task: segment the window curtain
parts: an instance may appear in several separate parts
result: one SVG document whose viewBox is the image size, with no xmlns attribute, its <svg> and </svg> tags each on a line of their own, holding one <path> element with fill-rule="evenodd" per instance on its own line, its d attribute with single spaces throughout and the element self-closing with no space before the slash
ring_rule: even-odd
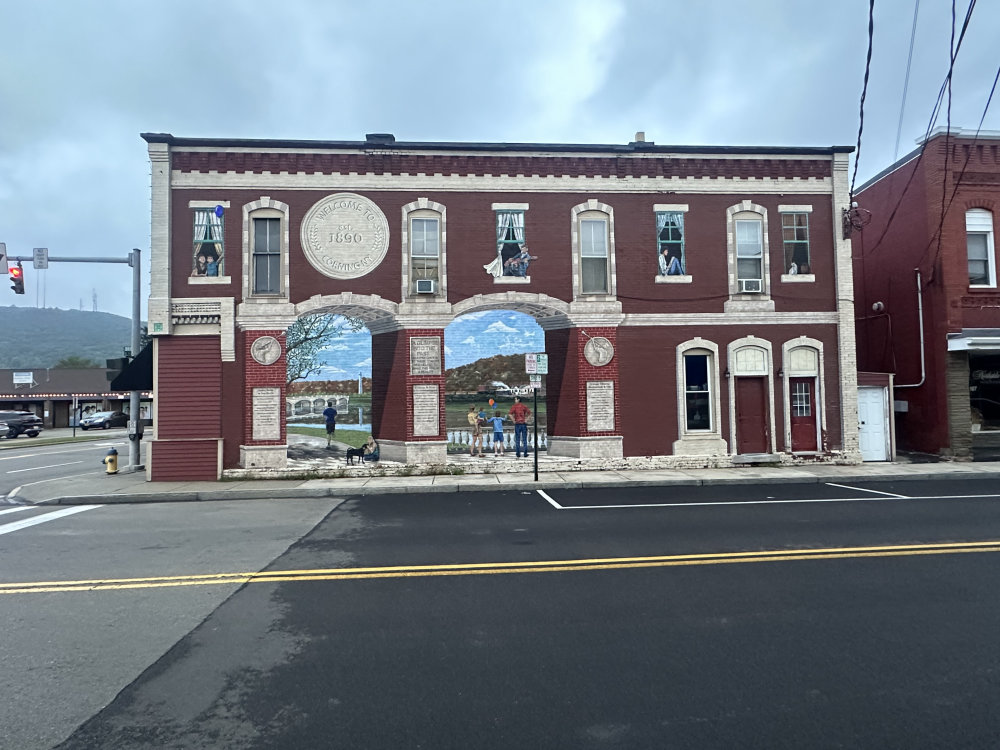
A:
<svg viewBox="0 0 1000 750">
<path fill-rule="evenodd" d="M 496 214 L 497 219 L 496 232 L 497 256 L 491 263 L 484 265 L 484 269 L 497 279 L 503 275 L 503 251 L 508 235 L 512 235 L 518 244 L 524 244 L 524 215 L 520 212 L 511 212 L 501 211 Z"/>
<path fill-rule="evenodd" d="M 194 212 L 194 231 L 193 238 L 196 245 L 196 252 L 198 249 L 197 244 L 209 238 L 208 231 L 210 211 L 203 209 L 196 209 Z"/>
<path fill-rule="evenodd" d="M 208 222 L 208 233 L 204 239 L 210 239 L 214 244 L 217 259 L 221 258 L 223 253 L 223 230 L 222 217 L 217 216 L 214 211 L 206 211 Z"/>
</svg>

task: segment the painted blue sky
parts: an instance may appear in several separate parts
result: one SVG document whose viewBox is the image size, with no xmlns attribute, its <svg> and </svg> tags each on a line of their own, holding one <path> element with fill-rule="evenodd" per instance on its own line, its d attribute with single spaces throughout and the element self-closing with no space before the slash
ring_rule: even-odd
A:
<svg viewBox="0 0 1000 750">
<path fill-rule="evenodd" d="M 445 366 L 450 369 L 498 354 L 518 354 L 544 351 L 544 332 L 531 316 L 507 310 L 494 310 L 467 314 L 457 319 L 445 329 Z M 372 376 L 371 336 L 367 329 L 357 332 L 345 331 L 344 335 L 334 340 L 322 355 L 323 369 L 309 380 L 339 380 Z"/>
</svg>

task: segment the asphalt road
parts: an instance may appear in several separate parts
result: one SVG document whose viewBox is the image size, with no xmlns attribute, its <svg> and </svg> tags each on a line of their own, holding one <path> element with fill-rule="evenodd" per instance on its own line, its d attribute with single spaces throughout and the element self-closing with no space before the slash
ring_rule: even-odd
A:
<svg viewBox="0 0 1000 750">
<path fill-rule="evenodd" d="M 973 481 L 857 485 L 762 485 L 391 496 L 358 499 L 96 507 L 6 532 L 7 524 L 44 517 L 52 508 L 21 509 L 0 517 L 0 620 L 8 625 L 0 646 L 0 747 L 48 748 L 123 748 L 672 748 L 979 748 L 995 746 L 1000 733 L 1000 651 L 996 644 L 1000 613 L 994 586 L 1000 569 L 1000 502 L 993 482 Z"/>
<path fill-rule="evenodd" d="M 110 429 L 100 432 L 100 439 L 52 445 L 43 444 L 36 439 L 22 436 L 14 440 L 3 439 L 0 445 L 5 450 L 0 450 L 0 500 L 16 487 L 59 478 L 79 476 L 82 483 L 92 480 L 106 472 L 102 460 L 112 446 L 119 452 L 119 464 L 123 469 L 129 462 L 129 444 L 125 429 Z M 140 443 L 142 451 L 146 443 Z"/>
</svg>

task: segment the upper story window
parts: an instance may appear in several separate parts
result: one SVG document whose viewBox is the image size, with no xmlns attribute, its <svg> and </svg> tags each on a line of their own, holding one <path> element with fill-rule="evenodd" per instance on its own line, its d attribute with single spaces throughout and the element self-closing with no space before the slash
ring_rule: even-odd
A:
<svg viewBox="0 0 1000 750">
<path fill-rule="evenodd" d="M 656 213 L 658 273 L 661 276 L 682 276 L 687 274 L 686 267 L 684 236 L 684 214 L 679 211 L 664 211 Z"/>
<path fill-rule="evenodd" d="M 257 294 L 281 294 L 281 221 L 277 218 L 253 218 L 252 270 L 252 293 Z"/>
<path fill-rule="evenodd" d="M 410 218 L 410 273 L 412 293 L 436 294 L 440 280 L 440 222 L 438 218 L 418 215 Z"/>
<path fill-rule="evenodd" d="M 735 219 L 735 223 L 738 291 L 742 293 L 759 293 L 763 291 L 763 224 L 759 218 Z"/>
<path fill-rule="evenodd" d="M 581 294 L 607 294 L 609 290 L 608 249 L 608 226 L 606 218 L 581 218 L 580 222 Z"/>
<path fill-rule="evenodd" d="M 788 212 L 781 214 L 784 251 L 784 273 L 789 275 L 806 274 L 812 273 L 809 242 L 809 214 L 804 212 Z"/>
<path fill-rule="evenodd" d="M 192 201 L 188 204 L 193 210 L 193 248 L 191 277 L 203 280 L 213 278 L 221 281 L 220 277 L 224 276 L 224 212 L 229 202 Z"/>
<path fill-rule="evenodd" d="M 969 286 L 986 287 L 996 287 L 996 282 L 992 212 L 982 209 L 971 209 L 966 212 L 967 254 L 969 282 Z"/>
<path fill-rule="evenodd" d="M 527 276 L 527 271 L 530 260 L 522 258 L 522 248 L 525 244 L 525 212 L 521 210 L 496 210 L 496 229 L 497 255 L 500 262 L 503 276 Z"/>
</svg>

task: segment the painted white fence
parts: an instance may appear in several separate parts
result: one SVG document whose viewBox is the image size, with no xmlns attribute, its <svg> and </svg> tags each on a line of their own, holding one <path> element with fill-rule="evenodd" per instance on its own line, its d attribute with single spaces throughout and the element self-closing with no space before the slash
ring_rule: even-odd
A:
<svg viewBox="0 0 1000 750">
<path fill-rule="evenodd" d="M 459 430 L 447 432 L 448 443 L 468 446 L 472 444 L 472 436 L 470 431 Z M 503 450 L 515 450 L 514 433 L 504 431 Z M 484 450 L 493 448 L 493 430 L 484 430 L 482 434 Z M 547 436 L 543 431 L 539 431 L 538 438 L 538 450 L 547 450 Z M 529 448 L 534 448 L 533 431 L 529 425 L 527 438 Z"/>
</svg>

